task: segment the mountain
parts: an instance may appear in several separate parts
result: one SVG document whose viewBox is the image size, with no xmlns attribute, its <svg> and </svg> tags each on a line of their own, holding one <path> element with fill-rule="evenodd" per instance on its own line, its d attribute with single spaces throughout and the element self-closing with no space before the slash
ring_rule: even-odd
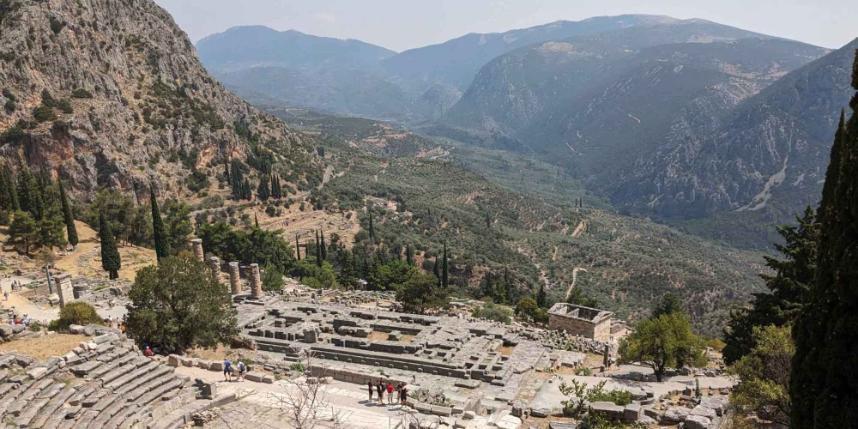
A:
<svg viewBox="0 0 858 429">
<path fill-rule="evenodd" d="M 387 71 L 400 79 L 415 92 L 422 93 L 432 86 L 439 84 L 464 91 L 482 66 L 499 56 L 521 47 L 552 40 L 557 40 L 579 35 L 592 34 L 624 28 L 659 24 L 676 21 L 672 18 L 661 16 L 637 15 L 624 15 L 609 17 L 596 17 L 580 21 L 560 21 L 538 26 L 499 33 L 478 34 L 473 33 L 439 44 L 408 50 L 385 60 L 383 65 Z"/>
<path fill-rule="evenodd" d="M 289 180 L 302 188 L 318 180 L 307 137 L 288 129 L 282 122 L 251 107 L 209 76 L 195 55 L 194 47 L 169 14 L 149 0 L 121 1 L 112 0 L 68 1 L 3 0 L 0 4 L 0 84 L 0 106 L 0 152 L 6 161 L 54 171 L 81 195 L 105 185 L 129 189 L 148 186 L 153 177 L 160 181 L 159 187 L 178 194 L 187 194 L 187 179 L 192 174 L 215 177 L 229 158 L 242 159 L 264 156 L 284 165 Z"/>
<path fill-rule="evenodd" d="M 312 36 L 293 31 L 280 32 L 264 27 L 237 27 L 201 40 L 196 46 L 202 61 L 219 79 L 245 98 L 257 100 L 261 95 L 287 106 L 308 108 L 339 114 L 354 115 L 413 123 L 440 118 L 454 105 L 480 68 L 495 57 L 533 43 L 636 26 L 655 25 L 676 20 L 667 17 L 640 15 L 627 15 L 614 17 L 599 17 L 577 22 L 561 21 L 536 27 L 489 34 L 471 34 L 440 44 L 409 50 L 398 54 L 380 47 L 353 40 L 342 40 Z"/>
<path fill-rule="evenodd" d="M 637 210 L 648 210 L 667 218 L 695 216 L 700 217 L 721 212 L 719 223 L 734 218 L 730 223 L 737 224 L 750 216 L 763 218 L 774 224 L 790 221 L 793 213 L 808 205 L 815 206 L 818 201 L 840 112 L 849 102 L 852 65 L 858 44 L 858 38 L 845 46 L 788 74 L 760 92 L 739 104 L 711 132 L 694 135 L 683 134 L 683 144 L 668 144 L 659 148 L 653 157 L 639 162 L 631 172 L 620 180 L 612 195 L 615 203 Z"/>
<path fill-rule="evenodd" d="M 257 67 L 281 67 L 300 70 L 329 70 L 333 68 L 375 68 L 381 61 L 394 55 L 393 51 L 357 40 L 345 40 L 309 35 L 294 30 L 278 31 L 262 26 L 243 26 L 232 28 L 224 32 L 209 36 L 197 42 L 197 50 L 207 68 L 216 73 L 221 73 Z"/>
<path fill-rule="evenodd" d="M 502 55 L 483 67 L 461 99 L 446 115 L 447 134 L 467 132 L 481 136 L 489 144 L 538 154 L 569 169 L 591 189 L 611 199 L 616 206 L 646 215 L 686 219 L 712 214 L 718 207 L 696 207 L 665 189 L 654 177 L 671 181 L 676 173 L 672 167 L 661 163 L 669 152 L 684 156 L 705 136 L 731 134 L 745 105 L 779 87 L 787 74 L 828 53 L 825 49 L 793 41 L 770 37 L 702 20 L 689 20 L 631 28 L 543 43 Z M 700 196 L 690 189 L 683 198 L 699 202 Z M 811 117 L 795 119 L 811 124 Z"/>
</svg>

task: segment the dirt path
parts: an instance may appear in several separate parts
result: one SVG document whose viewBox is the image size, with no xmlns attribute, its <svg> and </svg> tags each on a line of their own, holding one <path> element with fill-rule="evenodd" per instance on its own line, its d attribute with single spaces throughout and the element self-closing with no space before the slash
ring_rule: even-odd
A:
<svg viewBox="0 0 858 429">
<path fill-rule="evenodd" d="M 80 241 L 73 251 L 60 254 L 58 259 L 54 262 L 54 266 L 58 269 L 71 274 L 73 276 L 102 277 L 106 278 L 106 274 L 101 267 L 100 244 L 95 231 L 87 225 L 79 221 L 75 221 Z M 155 263 L 155 250 L 134 246 L 123 246 L 119 248 L 122 264 L 119 274 L 121 279 L 133 281 L 137 271 L 141 268 Z"/>
<path fill-rule="evenodd" d="M 572 275 L 572 282 L 566 292 L 564 301 L 568 301 L 575 287 L 577 281 L 577 277 L 579 272 L 588 272 L 587 270 L 581 267 L 574 267 Z"/>
</svg>

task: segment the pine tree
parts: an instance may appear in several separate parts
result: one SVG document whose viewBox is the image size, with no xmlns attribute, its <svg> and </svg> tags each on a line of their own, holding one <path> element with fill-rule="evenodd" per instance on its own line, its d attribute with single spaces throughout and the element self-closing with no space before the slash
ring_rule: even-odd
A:
<svg viewBox="0 0 858 429">
<path fill-rule="evenodd" d="M 111 230 L 109 222 L 105 218 L 104 213 L 99 214 L 99 233 L 101 249 L 102 268 L 109 273 L 109 279 L 118 279 L 118 272 L 121 267 L 121 262 L 120 255 L 118 251 L 115 238 Z"/>
<path fill-rule="evenodd" d="M 433 274 L 440 284 L 440 278 L 441 280 L 440 272 L 439 268 L 440 269 L 438 257 L 436 256 L 434 259 L 433 270 Z"/>
<path fill-rule="evenodd" d="M 38 181 L 29 169 L 23 168 L 20 173 L 17 185 L 17 193 L 20 209 L 30 213 L 36 221 L 43 219 L 44 209 L 43 194 L 40 188 Z"/>
<path fill-rule="evenodd" d="M 810 287 L 816 276 L 817 243 L 820 234 L 815 211 L 808 207 L 802 216 L 797 218 L 797 225 L 784 226 L 777 228 L 785 243 L 775 246 L 784 259 L 766 257 L 766 265 L 775 273 L 762 275 L 769 291 L 755 294 L 750 308 L 742 308 L 731 311 L 731 318 L 724 333 L 725 345 L 723 352 L 725 362 L 731 364 L 752 351 L 755 346 L 754 339 L 754 328 L 760 328 L 771 325 L 780 326 L 789 325 L 793 323 L 807 303 Z"/>
<path fill-rule="evenodd" d="M 268 175 L 261 175 L 257 188 L 257 197 L 262 201 L 267 201 L 269 198 L 271 193 L 270 189 L 270 180 Z"/>
<path fill-rule="evenodd" d="M 446 288 L 448 286 L 449 276 L 448 268 L 448 264 L 447 247 L 445 242 L 443 248 L 442 274 L 441 281 L 441 285 Z"/>
<path fill-rule="evenodd" d="M 242 199 L 247 200 L 251 200 L 253 196 L 252 194 L 252 190 L 251 185 L 248 179 L 246 178 L 242 181 L 241 188 L 241 193 Z"/>
<path fill-rule="evenodd" d="M 74 219 L 72 208 L 65 192 L 62 180 L 58 180 L 58 186 L 62 208 L 63 217 L 66 228 L 67 238 L 68 243 L 75 247 L 79 242 L 79 240 Z"/>
<path fill-rule="evenodd" d="M 150 199 L 152 215 L 153 229 L 153 239 L 157 260 L 160 261 L 164 258 L 170 256 L 171 251 L 166 229 L 161 216 L 157 200 L 155 194 L 154 185 L 150 185 Z"/>
<path fill-rule="evenodd" d="M 790 381 L 791 415 L 791 429 L 854 428 L 858 419 L 858 377 L 854 367 L 858 350 L 858 257 L 855 244 L 858 239 L 858 92 L 851 99 L 852 116 L 846 124 L 842 115 L 831 152 L 831 159 L 826 175 L 821 204 L 818 212 L 820 231 L 816 279 L 810 290 L 810 302 L 798 318 L 793 330 L 796 346 Z M 858 57 L 853 66 L 852 86 L 858 91 Z"/>
</svg>

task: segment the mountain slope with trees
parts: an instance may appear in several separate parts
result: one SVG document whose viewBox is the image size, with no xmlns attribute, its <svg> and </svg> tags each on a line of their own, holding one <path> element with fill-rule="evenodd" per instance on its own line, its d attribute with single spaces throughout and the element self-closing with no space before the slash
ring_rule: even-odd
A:
<svg viewBox="0 0 858 429">
<path fill-rule="evenodd" d="M 150 1 L 121 2 L 112 0 L 96 0 L 87 2 L 16 0 L 4 0 L 0 22 L 0 152 L 6 161 L 45 170 L 64 179 L 67 191 L 81 197 L 100 187 L 109 186 L 135 191 L 149 187 L 149 177 L 158 177 L 162 189 L 185 196 L 193 178 L 199 191 L 207 178 L 214 178 L 229 158 L 243 161 L 267 152 L 283 166 L 284 178 L 302 188 L 318 180 L 308 138 L 286 128 L 281 122 L 258 111 L 230 93 L 208 75 L 196 57 L 193 45 L 165 11 Z"/>
</svg>

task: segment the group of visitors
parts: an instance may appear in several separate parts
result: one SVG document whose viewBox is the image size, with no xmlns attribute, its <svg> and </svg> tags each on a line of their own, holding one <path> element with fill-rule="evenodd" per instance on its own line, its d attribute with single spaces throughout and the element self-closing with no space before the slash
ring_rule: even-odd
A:
<svg viewBox="0 0 858 429">
<path fill-rule="evenodd" d="M 242 360 L 238 360 L 234 369 L 232 362 L 226 357 L 223 362 L 223 370 L 225 381 L 233 381 L 233 374 L 237 368 L 238 374 L 234 381 L 242 381 L 247 370 L 247 366 Z"/>
<path fill-rule="evenodd" d="M 396 402 L 403 404 L 407 402 L 408 389 L 404 383 L 399 383 L 395 386 L 390 380 L 386 383 L 379 379 L 374 385 L 372 381 L 368 381 L 367 385 L 369 396 L 369 401 L 372 403 L 374 391 L 377 393 L 379 403 L 384 405 L 384 397 L 386 392 L 387 396 L 388 404 L 392 404 Z"/>
</svg>

